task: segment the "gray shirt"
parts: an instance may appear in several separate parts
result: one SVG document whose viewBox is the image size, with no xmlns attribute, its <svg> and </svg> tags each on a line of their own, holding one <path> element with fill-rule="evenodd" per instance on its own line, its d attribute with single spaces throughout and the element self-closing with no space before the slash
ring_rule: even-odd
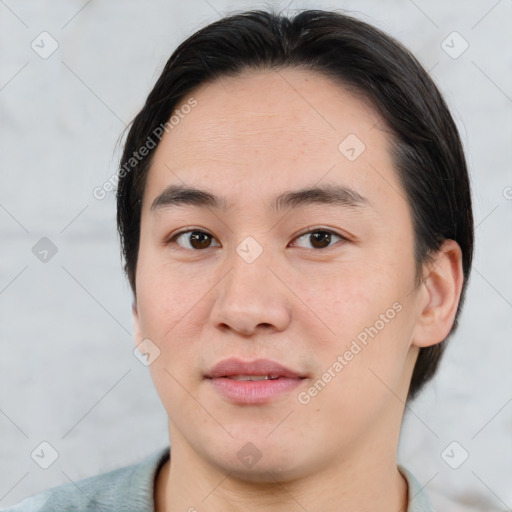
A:
<svg viewBox="0 0 512 512">
<path fill-rule="evenodd" d="M 157 473 L 170 456 L 170 448 L 166 447 L 148 456 L 139 463 L 124 467 L 105 473 L 80 480 L 75 483 L 68 483 L 51 488 L 33 496 L 27 498 L 15 506 L 3 512 L 154 512 L 154 483 Z M 411 472 L 398 464 L 399 470 L 407 480 L 409 488 L 408 505 L 407 512 L 434 512 L 426 493 Z"/>
</svg>

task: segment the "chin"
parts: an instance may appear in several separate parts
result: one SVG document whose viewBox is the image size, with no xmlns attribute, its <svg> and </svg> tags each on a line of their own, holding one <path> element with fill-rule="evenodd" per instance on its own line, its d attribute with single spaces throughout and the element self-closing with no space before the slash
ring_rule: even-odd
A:
<svg viewBox="0 0 512 512">
<path fill-rule="evenodd" d="M 226 457 L 226 450 L 218 454 L 211 454 L 215 458 L 215 463 L 222 472 L 229 473 L 231 478 L 246 482 L 270 484 L 277 482 L 291 481 L 306 475 L 311 465 L 304 458 L 304 454 L 299 450 L 271 445 L 262 441 L 259 445 L 261 449 L 257 448 L 256 443 L 248 442 L 242 445 L 236 452 L 234 457 Z"/>
<path fill-rule="evenodd" d="M 224 471 L 229 471 L 230 477 L 240 481 L 250 483 L 273 484 L 293 481 L 305 476 L 306 472 L 303 467 L 295 466 L 290 466 L 284 467 L 277 464 L 264 464 L 261 460 L 257 465 L 252 468 L 241 469 L 240 464 L 235 467 L 224 467 Z"/>
</svg>

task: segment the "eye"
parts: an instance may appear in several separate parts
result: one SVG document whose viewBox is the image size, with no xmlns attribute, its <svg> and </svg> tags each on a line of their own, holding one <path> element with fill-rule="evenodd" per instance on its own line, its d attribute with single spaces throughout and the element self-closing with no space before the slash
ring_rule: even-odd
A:
<svg viewBox="0 0 512 512">
<path fill-rule="evenodd" d="M 175 234 L 167 243 L 176 243 L 185 249 L 202 250 L 212 247 L 211 243 L 216 239 L 213 236 L 206 232 L 199 230 L 188 230 Z M 333 245 L 336 239 L 348 241 L 343 236 L 326 229 L 313 229 L 295 238 L 295 240 L 305 239 L 311 243 L 313 249 L 325 249 Z M 215 246 L 220 247 L 218 243 Z"/>
<path fill-rule="evenodd" d="M 321 229 L 315 229 L 307 232 L 297 237 L 295 240 L 305 239 L 310 242 L 315 249 L 324 249 L 332 246 L 333 237 L 338 239 L 347 241 L 347 239 L 341 235 L 340 235 L 329 230 Z"/>
<path fill-rule="evenodd" d="M 213 236 L 203 231 L 197 230 L 190 230 L 186 231 L 183 231 L 173 236 L 169 241 L 169 243 L 176 243 L 182 247 L 186 249 L 195 249 L 199 250 L 204 249 L 208 249 L 211 245 L 211 241 L 214 240 Z M 179 242 L 180 238 L 184 243 L 185 245 Z"/>
</svg>

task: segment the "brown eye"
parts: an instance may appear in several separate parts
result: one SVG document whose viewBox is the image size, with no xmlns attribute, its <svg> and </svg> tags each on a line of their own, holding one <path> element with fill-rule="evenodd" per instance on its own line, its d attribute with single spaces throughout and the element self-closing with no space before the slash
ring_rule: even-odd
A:
<svg viewBox="0 0 512 512">
<path fill-rule="evenodd" d="M 192 249 L 197 250 L 206 249 L 210 247 L 211 243 L 214 239 L 213 236 L 205 232 L 197 230 L 191 230 L 182 232 L 174 236 L 171 241 L 177 243 L 182 247 L 186 249 Z M 180 240 L 184 241 L 184 245 L 177 241 Z"/>
<path fill-rule="evenodd" d="M 323 249 L 328 248 L 333 240 L 337 238 L 341 240 L 345 240 L 347 239 L 331 231 L 327 230 L 320 230 L 316 230 L 310 231 L 298 237 L 297 236 L 297 240 L 304 239 L 310 243 L 312 248 L 317 249 Z"/>
</svg>

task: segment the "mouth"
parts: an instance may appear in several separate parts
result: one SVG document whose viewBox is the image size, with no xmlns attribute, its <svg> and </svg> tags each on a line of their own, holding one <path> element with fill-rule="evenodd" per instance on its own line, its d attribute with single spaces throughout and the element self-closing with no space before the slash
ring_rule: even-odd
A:
<svg viewBox="0 0 512 512">
<path fill-rule="evenodd" d="M 308 376 L 290 369 L 274 361 L 266 359 L 261 359 L 250 361 L 244 361 L 235 358 L 231 358 L 219 362 L 204 376 L 213 386 L 215 391 L 230 402 L 240 404 L 261 404 L 269 402 L 298 387 Z"/>
<path fill-rule="evenodd" d="M 210 371 L 205 374 L 205 377 L 210 379 L 221 378 L 230 378 L 236 380 L 274 380 L 280 378 L 298 379 L 305 378 L 306 375 L 288 368 L 275 361 L 267 359 L 258 359 L 250 361 L 245 361 L 235 358 L 228 358 L 217 363 Z"/>
<path fill-rule="evenodd" d="M 233 380 L 244 381 L 252 381 L 271 380 L 275 380 L 281 377 L 278 375 L 233 375 L 231 376 L 225 376 L 225 378 L 228 378 Z"/>
</svg>

